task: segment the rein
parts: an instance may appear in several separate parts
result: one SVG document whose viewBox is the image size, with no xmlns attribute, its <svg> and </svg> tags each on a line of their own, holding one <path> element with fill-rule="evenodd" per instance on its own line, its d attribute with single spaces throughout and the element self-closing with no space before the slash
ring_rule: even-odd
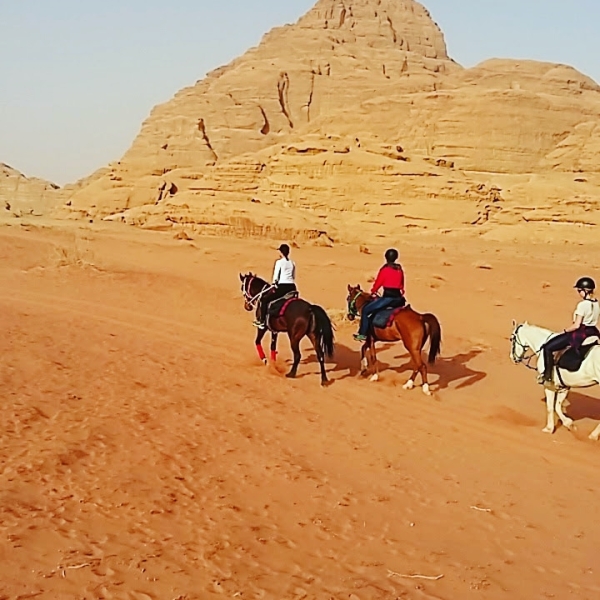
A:
<svg viewBox="0 0 600 600">
<path fill-rule="evenodd" d="M 513 361 L 517 364 L 522 363 L 528 369 L 537 371 L 537 367 L 531 365 L 531 361 L 542 352 L 543 344 L 537 352 L 534 349 L 527 345 L 522 343 L 518 336 L 519 330 L 523 325 L 519 325 L 515 330 L 511 336 L 512 348 L 511 352 Z M 523 354 L 518 360 L 516 357 L 515 349 L 517 345 L 523 350 Z M 531 350 L 532 354 L 527 357 L 527 350 Z M 555 335 L 551 334 L 548 338 L 545 343 Z"/>
<path fill-rule="evenodd" d="M 356 306 L 356 302 L 361 295 L 363 294 L 363 290 L 359 290 L 356 294 L 354 298 L 348 303 L 348 309 L 349 315 L 353 316 L 351 317 L 356 317 L 360 314 Z"/>
<path fill-rule="evenodd" d="M 242 293 L 244 298 L 249 306 L 255 306 L 257 302 L 261 299 L 263 295 L 272 290 L 276 286 L 272 285 L 269 286 L 266 282 L 260 292 L 254 296 L 251 296 L 249 291 L 251 287 L 252 283 L 257 277 L 253 276 L 246 280 L 245 280 L 242 286 Z"/>
</svg>

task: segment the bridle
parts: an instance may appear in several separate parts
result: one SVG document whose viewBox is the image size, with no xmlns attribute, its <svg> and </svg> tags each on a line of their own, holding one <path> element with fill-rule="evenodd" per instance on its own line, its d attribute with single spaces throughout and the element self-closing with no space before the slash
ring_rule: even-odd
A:
<svg viewBox="0 0 600 600">
<path fill-rule="evenodd" d="M 260 292 L 254 296 L 250 295 L 250 291 L 252 283 L 256 278 L 255 276 L 246 276 L 242 282 L 241 291 L 247 306 L 253 308 L 260 299 L 268 292 L 272 290 L 274 286 L 266 283 L 264 285 Z"/>
<path fill-rule="evenodd" d="M 537 367 L 531 365 L 531 361 L 541 353 L 542 348 L 536 352 L 530 346 L 523 344 L 519 337 L 519 330 L 524 326 L 522 325 L 517 326 L 510 339 L 512 345 L 511 350 L 511 358 L 515 364 L 523 363 L 528 369 L 537 371 Z M 517 357 L 516 352 L 517 345 L 523 352 L 522 357 Z M 527 357 L 527 350 L 531 350 L 531 354 Z"/>
<path fill-rule="evenodd" d="M 360 313 L 356 306 L 356 302 L 361 295 L 363 294 L 363 290 L 358 290 L 356 294 L 353 299 L 348 301 L 348 316 L 353 317 L 353 318 L 358 317 Z"/>
</svg>

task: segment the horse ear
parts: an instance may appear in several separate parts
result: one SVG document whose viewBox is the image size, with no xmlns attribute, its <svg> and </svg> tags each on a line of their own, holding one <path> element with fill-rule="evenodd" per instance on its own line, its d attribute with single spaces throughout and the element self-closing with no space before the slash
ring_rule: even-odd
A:
<svg viewBox="0 0 600 600">
<path fill-rule="evenodd" d="M 514 320 L 513 318 L 512 323 L 513 328 L 515 328 L 517 325 L 517 323 L 515 319 Z"/>
<path fill-rule="evenodd" d="M 352 287 L 349 283 L 347 286 L 348 292 L 351 292 L 352 291 Z"/>
<path fill-rule="evenodd" d="M 243 282 L 244 280 L 244 278 L 242 274 L 240 272 L 239 277 L 240 281 Z"/>
<path fill-rule="evenodd" d="M 360 284 L 358 284 L 357 287 L 358 290 L 362 291 Z"/>
</svg>

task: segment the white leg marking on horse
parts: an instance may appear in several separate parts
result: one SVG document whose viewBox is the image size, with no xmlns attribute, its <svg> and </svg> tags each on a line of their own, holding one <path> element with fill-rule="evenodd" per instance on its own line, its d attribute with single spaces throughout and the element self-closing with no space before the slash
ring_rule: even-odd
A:
<svg viewBox="0 0 600 600">
<path fill-rule="evenodd" d="M 432 395 L 429 384 L 423 384 L 422 389 L 424 394 L 428 396 L 430 396 Z"/>
<path fill-rule="evenodd" d="M 556 412 L 560 419 L 564 427 L 565 427 L 569 430 L 576 430 L 573 419 L 570 418 L 564 414 L 563 409 L 563 404 L 566 399 L 568 394 L 568 390 L 564 390 L 557 393 L 556 407 Z"/>
<path fill-rule="evenodd" d="M 368 361 L 366 357 L 364 357 L 361 362 L 362 368 L 362 369 L 366 371 L 368 368 Z"/>
<path fill-rule="evenodd" d="M 598 441 L 600 438 L 600 426 L 599 424 L 589 436 L 589 439 L 593 441 Z"/>
<path fill-rule="evenodd" d="M 552 434 L 555 430 L 555 424 L 554 419 L 555 405 L 556 393 L 550 390 L 545 389 L 546 400 L 547 410 L 547 423 L 546 427 L 542 430 L 544 433 L 548 433 Z"/>
<path fill-rule="evenodd" d="M 414 382 L 412 379 L 408 381 L 407 382 L 403 387 L 403 389 L 408 390 L 412 390 L 414 387 Z"/>
<path fill-rule="evenodd" d="M 379 376 L 376 372 L 370 379 L 371 382 L 375 382 L 379 381 Z"/>
</svg>

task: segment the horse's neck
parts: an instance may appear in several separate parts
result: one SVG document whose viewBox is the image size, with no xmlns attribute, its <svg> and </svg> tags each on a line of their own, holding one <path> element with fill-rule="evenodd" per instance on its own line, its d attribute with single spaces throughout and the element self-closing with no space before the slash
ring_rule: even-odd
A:
<svg viewBox="0 0 600 600">
<path fill-rule="evenodd" d="M 363 293 L 360 297 L 363 301 L 363 302 L 360 308 L 360 313 L 370 302 L 370 295 L 367 293 Z"/>
<path fill-rule="evenodd" d="M 252 283 L 252 294 L 255 295 L 263 291 L 269 284 L 264 280 L 258 277 L 255 277 L 254 281 Z"/>
<path fill-rule="evenodd" d="M 542 346 L 547 342 L 549 338 L 556 334 L 552 331 L 539 327 L 531 325 L 525 325 L 522 332 L 529 345 L 535 352 L 539 352 Z"/>
</svg>

